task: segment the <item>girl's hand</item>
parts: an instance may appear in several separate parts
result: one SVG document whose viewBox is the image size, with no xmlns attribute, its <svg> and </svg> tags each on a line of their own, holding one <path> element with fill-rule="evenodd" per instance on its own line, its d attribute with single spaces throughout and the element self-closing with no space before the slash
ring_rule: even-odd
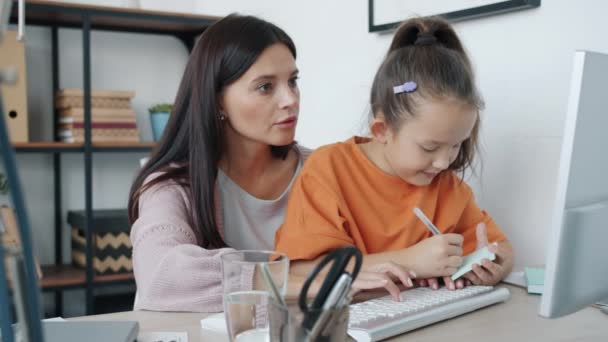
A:
<svg viewBox="0 0 608 342">
<path fill-rule="evenodd" d="M 488 259 L 482 259 L 481 264 L 474 264 L 471 271 L 464 275 L 463 278 L 465 278 L 475 285 L 487 285 L 491 286 L 495 285 L 503 279 L 511 271 L 513 259 L 513 252 L 509 242 L 503 242 L 496 244 L 488 244 L 487 232 L 485 223 L 479 223 L 476 229 L 477 241 L 477 249 L 487 246 L 490 251 L 496 254 L 496 258 L 493 262 Z"/>
<path fill-rule="evenodd" d="M 441 234 L 421 241 L 408 249 L 408 258 L 415 260 L 412 267 L 421 278 L 446 277 L 454 273 L 463 262 L 462 251 L 463 237 L 459 234 Z"/>
<path fill-rule="evenodd" d="M 414 286 L 412 279 L 416 278 L 416 274 L 402 266 L 393 262 L 387 262 L 366 267 L 361 270 L 352 285 L 352 294 L 354 295 L 360 291 L 385 288 L 395 301 L 400 301 L 400 293 L 401 291 L 398 284 L 403 284 L 406 288 L 410 288 Z"/>
</svg>

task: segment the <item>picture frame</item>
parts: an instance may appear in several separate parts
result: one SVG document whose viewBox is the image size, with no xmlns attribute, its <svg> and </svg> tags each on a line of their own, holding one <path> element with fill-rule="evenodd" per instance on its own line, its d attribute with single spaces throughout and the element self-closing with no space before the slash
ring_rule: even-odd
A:
<svg viewBox="0 0 608 342">
<path fill-rule="evenodd" d="M 429 0 L 425 1 L 415 0 L 368 0 L 368 28 L 370 33 L 375 32 L 387 31 L 395 28 L 404 20 L 412 16 L 440 16 L 453 22 L 466 20 L 526 9 L 536 8 L 541 5 L 541 0 Z"/>
</svg>

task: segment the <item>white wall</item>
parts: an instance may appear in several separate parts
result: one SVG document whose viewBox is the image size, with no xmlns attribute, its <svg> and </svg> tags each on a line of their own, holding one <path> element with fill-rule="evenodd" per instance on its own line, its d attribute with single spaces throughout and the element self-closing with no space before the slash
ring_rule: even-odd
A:
<svg viewBox="0 0 608 342">
<path fill-rule="evenodd" d="M 482 140 L 484 165 L 481 178 L 472 181 L 482 207 L 488 210 L 507 233 L 516 247 L 516 265 L 543 264 L 545 250 L 544 238 L 549 227 L 573 51 L 580 48 L 608 53 L 608 42 L 605 38 L 608 27 L 603 14 L 608 12 L 608 3 L 598 0 L 592 1 L 544 0 L 541 8 L 458 23 L 456 27 L 475 63 L 480 87 L 487 103 L 483 118 Z M 291 35 L 298 47 L 298 65 L 301 71 L 302 106 L 297 138 L 303 144 L 312 147 L 345 139 L 364 130 L 368 110 L 367 99 L 372 79 L 392 36 L 367 33 L 367 1 L 336 0 L 332 1 L 257 1 L 235 0 L 209 1 L 182 0 L 168 5 L 162 1 L 144 1 L 140 3 L 146 8 L 220 15 L 236 12 L 258 15 L 277 24 Z M 188 55 L 181 44 L 173 38 L 110 33 L 93 33 L 93 89 L 135 89 L 138 95 L 133 102 L 146 141 L 150 137 L 146 107 L 155 102 L 172 100 Z M 43 263 L 52 261 L 52 189 L 51 156 L 21 155 L 19 161 L 35 233 L 35 247 Z M 33 137 L 50 137 L 51 117 L 50 34 L 48 28 L 27 28 L 28 40 L 27 46 L 28 76 Z M 125 207 L 128 188 L 135 171 L 140 154 L 107 154 L 94 156 L 95 208 Z M 75 30 L 61 30 L 61 87 L 80 87 L 82 80 L 80 59 L 81 33 Z M 83 166 L 81 155 L 64 155 L 64 209 L 83 208 Z M 89 3 L 120 5 L 123 0 L 105 1 L 88 0 Z"/>
</svg>

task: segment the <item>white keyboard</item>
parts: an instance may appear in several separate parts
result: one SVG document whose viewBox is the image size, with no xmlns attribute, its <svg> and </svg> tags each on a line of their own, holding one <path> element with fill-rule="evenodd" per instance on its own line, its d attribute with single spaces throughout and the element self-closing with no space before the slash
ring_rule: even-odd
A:
<svg viewBox="0 0 608 342">
<path fill-rule="evenodd" d="M 463 289 L 450 291 L 444 287 L 437 290 L 423 287 L 407 290 L 401 293 L 402 302 L 396 302 L 388 296 L 350 305 L 349 329 L 363 330 L 375 341 L 381 340 L 443 320 L 476 310 L 489 305 L 507 300 L 511 296 L 507 288 L 496 288 L 489 286 L 468 286 Z"/>
</svg>

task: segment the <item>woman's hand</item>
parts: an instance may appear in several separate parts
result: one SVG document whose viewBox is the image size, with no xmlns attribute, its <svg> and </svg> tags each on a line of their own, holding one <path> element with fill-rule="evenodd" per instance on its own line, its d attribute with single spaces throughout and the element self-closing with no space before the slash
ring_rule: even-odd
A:
<svg viewBox="0 0 608 342">
<path fill-rule="evenodd" d="M 416 274 L 412 271 L 407 269 L 401 265 L 393 262 L 386 262 L 365 267 L 359 272 L 358 276 L 352 285 L 352 293 L 353 295 L 361 291 L 385 288 L 395 301 L 400 301 L 400 291 L 399 283 L 408 288 L 414 287 L 414 283 L 412 279 L 416 279 Z"/>
</svg>

